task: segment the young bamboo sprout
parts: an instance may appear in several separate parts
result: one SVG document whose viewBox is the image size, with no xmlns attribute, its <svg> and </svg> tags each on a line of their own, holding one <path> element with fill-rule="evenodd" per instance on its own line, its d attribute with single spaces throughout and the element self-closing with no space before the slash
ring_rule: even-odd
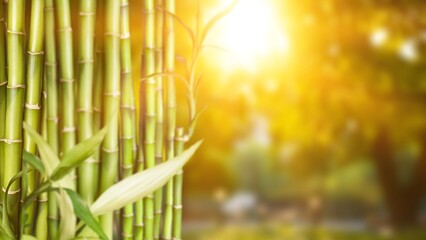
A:
<svg viewBox="0 0 426 240">
<path fill-rule="evenodd" d="M 121 109 L 121 154 L 122 174 L 122 178 L 130 177 L 133 173 L 133 169 L 135 156 L 134 148 L 136 128 L 135 123 L 135 104 L 133 84 L 132 73 L 131 44 L 130 40 L 129 23 L 129 7 L 128 0 L 121 0 L 121 14 L 120 18 L 121 28 L 120 27 L 121 35 L 121 39 L 120 43 L 121 47 L 121 84 L 122 88 Z M 122 211 L 122 239 L 133 239 L 133 204 L 128 204 Z"/>
<path fill-rule="evenodd" d="M 47 117 L 47 141 L 52 149 L 57 155 L 59 152 L 59 142 L 58 135 L 59 135 L 58 128 L 58 104 L 57 71 L 56 46 L 55 35 L 55 24 L 54 17 L 53 0 L 46 0 L 45 5 L 45 76 L 47 84 L 46 88 L 47 92 Z M 48 198 L 48 231 L 49 239 L 57 239 L 58 219 L 58 210 L 54 192 L 50 192 Z"/>
<path fill-rule="evenodd" d="M 173 76 L 170 75 L 166 77 L 167 82 L 166 83 L 166 159 L 172 159 L 174 156 L 174 144 L 176 121 L 176 101 L 175 84 Z M 164 60 L 165 58 L 164 69 L 164 73 L 174 73 L 175 45 L 175 38 L 173 17 L 169 14 L 165 14 L 164 31 Z M 173 201 L 173 179 L 170 179 L 165 188 L 165 210 L 162 235 L 164 239 L 172 239 Z M 165 5 L 164 7 L 166 12 L 174 14 L 175 10 L 175 0 L 165 0 Z"/>
<path fill-rule="evenodd" d="M 146 79 L 145 80 L 145 99 L 146 103 L 145 118 L 145 167 L 148 169 L 155 166 L 155 135 L 156 127 L 155 129 L 156 121 L 156 100 L 155 96 L 156 92 L 156 83 L 155 78 L 151 77 Z M 154 12 L 154 0 L 145 0 L 144 5 L 145 35 L 144 42 L 144 72 L 147 77 L 155 72 L 154 42 L 155 33 L 154 28 L 155 19 Z M 144 203 L 144 239 L 150 240 L 154 238 L 154 203 L 153 194 L 146 196 Z"/>
<path fill-rule="evenodd" d="M 44 43 L 44 0 L 32 0 L 31 5 L 31 13 L 30 30 L 27 54 L 28 55 L 26 77 L 26 87 L 27 85 L 26 99 L 24 117 L 24 121 L 30 125 L 34 129 L 38 131 L 40 123 L 40 101 L 41 89 L 43 81 L 43 73 L 44 65 L 43 67 Z M 31 204 L 26 211 L 28 217 L 25 222 L 25 227 L 24 232 L 28 234 L 32 232 L 32 226 L 35 208 L 35 204 Z M 24 133 L 24 150 L 35 155 L 36 151 L 36 146 L 34 142 L 27 133 Z M 34 191 L 35 185 L 35 172 L 33 171 L 27 174 L 28 184 L 27 195 Z"/>
<path fill-rule="evenodd" d="M 79 11 L 80 26 L 78 60 L 80 65 L 78 82 L 79 84 L 78 93 L 78 109 L 77 111 L 79 116 L 78 127 L 78 141 L 81 142 L 93 135 L 92 102 L 92 92 L 94 69 L 94 36 L 95 20 L 96 0 L 80 0 Z M 95 196 L 95 189 L 93 189 L 93 183 L 94 161 L 92 157 L 89 157 L 78 169 L 78 192 L 87 203 L 93 203 Z"/>
<path fill-rule="evenodd" d="M 7 48 L 8 76 L 6 99 L 7 103 L 5 120 L 4 151 L 5 159 L 7 159 L 7 165 L 5 162 L 3 180 L 3 192 L 9 182 L 21 169 L 22 143 L 22 124 L 24 108 L 25 84 L 25 65 L 24 67 L 25 59 L 24 53 L 25 45 L 25 30 L 24 26 L 25 6 L 25 0 L 17 0 L 8 2 Z M 19 208 L 20 196 L 20 181 L 16 180 L 12 185 L 8 192 L 3 193 L 8 195 L 8 204 L 7 206 L 12 229 L 15 233 L 18 232 L 18 217 L 20 214 Z"/>
<path fill-rule="evenodd" d="M 102 145 L 102 155 L 101 174 L 100 191 L 101 193 L 114 184 L 117 179 L 118 157 L 118 115 L 114 115 L 114 112 L 119 108 L 120 85 L 120 4 L 120 0 L 107 0 L 105 3 L 105 31 L 104 35 L 105 45 L 105 75 L 104 98 L 105 107 L 103 114 L 104 119 L 111 119 L 111 125 Z M 109 239 L 112 239 L 113 233 L 113 214 L 109 213 L 101 216 L 100 221 L 103 229 Z"/>
<path fill-rule="evenodd" d="M 163 121 L 164 121 L 163 106 L 164 103 L 163 98 L 163 85 L 162 76 L 158 76 L 156 79 L 157 88 L 156 86 L 156 131 L 155 135 L 156 139 L 155 152 L 156 164 L 162 163 L 163 159 L 163 145 L 164 140 L 163 133 L 164 126 Z M 159 73 L 163 71 L 163 4 L 163 0 L 155 0 L 156 9 L 155 16 L 155 72 Z M 161 188 L 155 192 L 154 199 L 155 214 L 154 221 L 154 238 L 159 239 L 161 227 L 162 204 L 163 192 L 163 188 Z"/>
</svg>

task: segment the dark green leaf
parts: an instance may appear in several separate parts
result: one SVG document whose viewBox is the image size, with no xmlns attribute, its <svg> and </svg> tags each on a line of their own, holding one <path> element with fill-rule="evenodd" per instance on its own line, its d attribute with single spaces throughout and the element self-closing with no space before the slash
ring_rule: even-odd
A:
<svg viewBox="0 0 426 240">
<path fill-rule="evenodd" d="M 99 223 L 92 214 L 88 207 L 85 203 L 79 196 L 77 193 L 72 190 L 68 189 L 65 189 L 65 190 L 70 198 L 71 199 L 75 214 L 80 219 L 103 239 L 107 239 L 106 235 L 103 231 Z"/>
<path fill-rule="evenodd" d="M 42 162 L 37 156 L 26 151 L 23 152 L 23 157 L 24 161 L 31 165 L 33 167 L 39 172 L 42 174 L 44 174 L 45 170 L 44 166 Z"/>
</svg>

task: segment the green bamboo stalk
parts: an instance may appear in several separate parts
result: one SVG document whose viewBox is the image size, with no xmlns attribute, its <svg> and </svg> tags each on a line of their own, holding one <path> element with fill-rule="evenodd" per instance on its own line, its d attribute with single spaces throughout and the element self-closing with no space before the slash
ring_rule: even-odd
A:
<svg viewBox="0 0 426 240">
<path fill-rule="evenodd" d="M 44 193 L 39 196 L 37 206 L 37 210 L 35 226 L 35 235 L 38 240 L 48 240 L 48 208 L 47 204 L 48 198 L 48 193 Z M 47 123 L 47 112 L 48 110 L 46 106 L 47 102 L 47 93 L 45 90 L 47 86 L 47 82 L 46 78 L 43 78 L 42 104 L 42 109 L 41 132 L 44 139 L 47 140 L 48 136 Z"/>
<path fill-rule="evenodd" d="M 61 119 L 62 123 L 60 156 L 62 155 L 75 145 L 76 141 L 76 131 L 74 117 L 75 106 L 74 99 L 74 78 L 73 55 L 72 29 L 71 25 L 70 6 L 69 0 L 55 0 L 55 6 L 58 31 L 59 47 L 59 66 L 60 72 L 61 98 Z"/>
<path fill-rule="evenodd" d="M 57 65 L 56 52 L 55 29 L 54 11 L 53 4 L 53 0 L 46 0 L 45 5 L 45 49 L 45 71 L 47 98 L 47 141 L 55 153 L 58 154 L 59 150 L 59 141 L 58 137 L 59 133 L 58 120 L 58 107 L 57 78 Z M 57 239 L 58 221 L 58 208 L 54 193 L 53 191 L 48 194 L 48 233 L 49 239 Z"/>
<path fill-rule="evenodd" d="M 167 118 L 166 127 L 166 159 L 172 159 L 174 156 L 174 143 L 176 123 L 176 104 L 175 79 L 171 76 L 166 76 L 166 120 Z M 164 46 L 164 56 L 165 62 L 163 71 L 166 73 L 174 73 L 175 55 L 175 38 L 173 17 L 169 14 L 165 14 L 164 31 L 165 36 L 164 37 L 165 41 Z M 171 239 L 172 237 L 173 204 L 173 179 L 168 181 L 165 190 L 165 211 L 162 235 L 164 239 Z M 175 0 L 165 0 L 164 5 L 165 11 L 175 14 Z"/>
<path fill-rule="evenodd" d="M 145 99 L 146 103 L 145 118 L 145 166 L 147 169 L 155 166 L 155 153 L 156 109 L 156 83 L 155 78 L 151 78 L 145 79 Z M 144 68 L 145 76 L 152 75 L 155 71 L 155 59 L 154 50 L 155 46 L 154 41 L 155 37 L 154 26 L 155 21 L 154 0 L 144 0 L 144 20 L 145 25 L 144 48 Z M 154 198 L 152 193 L 144 199 L 144 240 L 154 240 Z"/>
<path fill-rule="evenodd" d="M 145 158 L 143 149 L 144 145 L 145 127 L 144 129 L 145 107 L 145 86 L 141 80 L 139 88 L 139 127 L 138 134 L 139 132 L 138 140 L 139 144 L 137 150 L 137 172 L 143 171 L 145 167 L 144 160 Z M 142 240 L 144 236 L 144 199 L 135 202 L 135 240 Z M 144 66 L 144 53 L 142 50 L 141 65 Z M 145 72 L 143 67 L 141 69 L 141 76 L 145 76 Z"/>
<path fill-rule="evenodd" d="M 121 0 L 121 16 L 120 20 L 121 26 L 120 30 L 121 38 L 120 45 L 121 43 L 121 85 L 122 89 L 121 108 L 121 151 L 122 177 L 123 179 L 132 175 L 133 173 L 134 160 L 135 158 L 133 149 L 136 137 L 135 134 L 136 130 L 135 121 L 135 104 L 133 84 L 132 73 L 132 69 L 131 46 L 129 26 L 129 5 L 128 0 Z M 133 204 L 128 204 L 122 211 L 122 239 L 133 239 L 133 219 L 134 215 L 133 210 Z"/>
<path fill-rule="evenodd" d="M 28 55 L 26 77 L 26 83 L 27 87 L 24 117 L 24 121 L 30 125 L 34 129 L 38 131 L 40 123 L 40 109 L 41 89 L 43 81 L 43 73 L 44 65 L 43 67 L 44 43 L 44 0 L 32 0 L 31 5 L 31 11 L 30 30 L 27 53 Z M 24 224 L 24 233 L 29 234 L 33 233 L 33 228 L 32 224 L 34 220 L 35 202 L 26 209 L 27 218 Z M 36 153 L 36 144 L 26 132 L 24 132 L 24 149 L 28 152 L 34 154 Z M 35 173 L 33 170 L 27 174 L 28 184 L 27 194 L 31 194 L 34 190 L 36 182 Z"/>
<path fill-rule="evenodd" d="M 102 192 L 115 183 L 117 178 L 118 158 L 118 119 L 117 115 L 112 116 L 119 106 L 120 86 L 120 4 L 120 0 L 107 0 L 105 6 L 105 79 L 104 96 L 105 108 L 103 114 L 104 119 L 111 119 L 112 123 L 107 134 L 104 139 L 102 146 L 102 154 L 101 177 L 100 190 Z M 100 216 L 100 222 L 104 231 L 109 238 L 112 239 L 113 233 L 113 214 L 111 213 Z"/>
<path fill-rule="evenodd" d="M 95 23 L 96 0 L 80 0 L 79 9 L 79 17 L 80 21 L 79 34 L 78 56 L 79 60 L 78 97 L 78 135 L 78 140 L 80 143 L 93 135 L 92 102 L 94 67 L 94 45 Z M 93 203 L 95 196 L 95 190 L 92 188 L 93 184 L 94 161 L 92 157 L 89 157 L 78 169 L 78 192 L 87 203 Z"/>
<path fill-rule="evenodd" d="M 6 72 L 6 54 L 5 37 L 4 32 L 5 34 L 5 19 L 3 7 L 3 2 L 0 5 L 0 175 L 3 176 L 4 174 L 4 166 L 5 162 L 4 157 L 4 142 L 5 124 L 6 102 L 6 87 L 7 83 Z M 3 191 L 0 191 L 0 202 L 4 201 L 3 200 Z M 3 177 L 0 177 L 0 186 L 3 186 Z"/>
<path fill-rule="evenodd" d="M 102 127 L 102 118 L 103 96 L 104 69 L 104 16 L 103 12 L 104 6 L 103 4 L 97 4 L 96 25 L 96 46 L 95 73 L 93 93 L 93 108 L 93 132 L 98 132 Z M 96 199 L 99 193 L 99 184 L 100 164 L 99 166 L 100 158 L 100 147 L 98 147 L 95 152 L 93 156 L 94 161 L 93 172 L 93 177 L 92 188 Z"/>
<path fill-rule="evenodd" d="M 156 164 L 160 164 L 163 160 L 164 124 L 163 103 L 164 105 L 163 96 L 163 80 L 161 76 L 156 78 L 157 89 L 156 87 L 156 131 L 155 135 L 156 139 L 155 152 Z M 156 9 L 155 16 L 155 72 L 159 73 L 163 71 L 163 4 L 163 0 L 155 0 Z M 158 240 L 160 236 L 161 224 L 162 208 L 163 188 L 161 188 L 154 193 L 154 205 L 155 209 L 154 222 L 154 238 Z"/>
<path fill-rule="evenodd" d="M 8 2 L 7 48 L 8 76 L 7 91 L 6 96 L 7 100 L 5 133 L 4 142 L 5 159 L 9 159 L 5 164 L 3 184 L 3 192 L 6 187 L 7 183 L 20 171 L 21 167 L 22 145 L 22 124 L 24 108 L 25 84 L 25 58 L 24 53 L 25 45 L 25 29 L 24 25 L 25 7 L 25 0 L 16 0 Z M 18 224 L 18 216 L 20 216 L 19 208 L 20 196 L 20 181 L 18 180 L 12 185 L 8 193 L 8 205 L 9 215 L 11 222 L 11 226 L 15 233 L 19 233 Z"/>
<path fill-rule="evenodd" d="M 182 207 L 183 209 L 182 200 L 182 193 L 183 173 L 182 169 L 174 178 L 174 195 L 173 218 L 173 240 L 181 240 L 182 222 Z M 176 155 L 180 155 L 183 151 L 184 148 L 185 138 L 184 128 L 177 128 L 176 130 L 175 149 Z"/>
</svg>

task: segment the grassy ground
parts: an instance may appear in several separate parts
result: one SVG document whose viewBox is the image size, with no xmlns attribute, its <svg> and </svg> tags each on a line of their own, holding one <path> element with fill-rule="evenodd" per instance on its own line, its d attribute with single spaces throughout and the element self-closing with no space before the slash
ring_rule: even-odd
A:
<svg viewBox="0 0 426 240">
<path fill-rule="evenodd" d="M 282 226 L 277 225 L 273 226 L 225 226 L 207 230 L 197 230 L 189 231 L 184 238 L 188 240 L 250 240 L 332 240 L 419 240 L 426 239 L 426 231 L 419 230 L 415 230 L 392 234 L 386 233 L 381 234 L 369 232 L 351 232 L 333 231 L 321 229 L 316 229 L 310 230 L 293 228 L 288 226 Z"/>
</svg>

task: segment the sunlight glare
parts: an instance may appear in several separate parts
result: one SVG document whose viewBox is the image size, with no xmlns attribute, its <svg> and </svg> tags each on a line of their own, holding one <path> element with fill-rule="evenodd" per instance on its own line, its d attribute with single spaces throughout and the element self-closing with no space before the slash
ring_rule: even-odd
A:
<svg viewBox="0 0 426 240">
<path fill-rule="evenodd" d="M 219 32 L 215 37 L 215 42 L 231 52 L 238 62 L 247 68 L 254 69 L 257 58 L 266 57 L 273 53 L 283 54 L 287 52 L 290 47 L 290 42 L 288 37 L 278 23 L 280 22 L 273 10 L 273 3 L 269 0 L 240 0 L 230 14 L 224 18 L 223 23 L 219 28 Z M 231 0 L 222 0 L 223 5 L 229 4 Z"/>
</svg>

